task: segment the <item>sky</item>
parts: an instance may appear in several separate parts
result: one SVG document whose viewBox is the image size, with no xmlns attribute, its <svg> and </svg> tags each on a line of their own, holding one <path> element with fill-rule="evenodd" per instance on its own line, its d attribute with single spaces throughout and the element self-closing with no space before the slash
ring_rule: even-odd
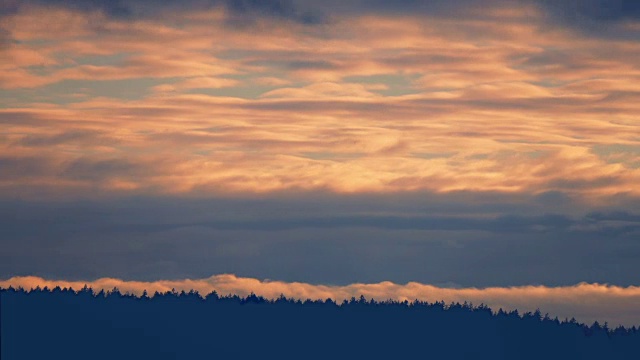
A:
<svg viewBox="0 0 640 360">
<path fill-rule="evenodd" d="M 447 291 L 482 291 L 511 306 L 505 290 L 520 300 L 543 288 L 553 300 L 540 300 L 541 307 L 549 301 L 583 304 L 585 287 L 621 303 L 614 315 L 593 306 L 585 319 L 601 317 L 640 324 L 640 314 L 632 311 L 640 274 L 640 3 L 622 0 L 466 0 L 454 1 L 164 0 L 6 0 L 0 3 L 0 274 L 3 284 L 40 281 L 86 282 L 104 280 L 150 284 L 168 280 L 186 285 L 226 276 L 244 280 L 233 291 L 245 293 L 265 282 L 327 287 L 338 297 L 355 285 L 393 284 L 384 295 L 399 298 L 397 286 L 421 285 Z"/>
</svg>

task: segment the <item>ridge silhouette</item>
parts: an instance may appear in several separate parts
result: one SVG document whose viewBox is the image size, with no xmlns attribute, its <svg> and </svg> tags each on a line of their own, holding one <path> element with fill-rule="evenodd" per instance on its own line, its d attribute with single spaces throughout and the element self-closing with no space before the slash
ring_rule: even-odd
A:
<svg viewBox="0 0 640 360">
<path fill-rule="evenodd" d="M 86 286 L 79 291 L 63 288 L 25 290 L 21 288 L 0 289 L 1 321 L 1 356 L 2 360 L 51 358 L 58 359 L 188 359 L 195 358 L 272 359 L 390 359 L 408 357 L 430 359 L 567 359 L 637 358 L 640 348 L 640 332 L 636 327 L 611 329 L 596 322 L 590 326 L 571 320 L 552 319 L 538 311 L 519 314 L 517 310 L 506 312 L 501 309 L 495 313 L 485 305 L 474 306 L 467 303 L 376 301 L 360 297 L 338 303 L 332 300 L 296 300 L 283 297 L 271 300 L 252 294 L 246 297 L 234 295 L 219 296 L 215 291 L 203 297 L 197 291 L 156 293 L 150 298 L 146 292 L 140 297 L 117 290 L 96 292 Z"/>
</svg>

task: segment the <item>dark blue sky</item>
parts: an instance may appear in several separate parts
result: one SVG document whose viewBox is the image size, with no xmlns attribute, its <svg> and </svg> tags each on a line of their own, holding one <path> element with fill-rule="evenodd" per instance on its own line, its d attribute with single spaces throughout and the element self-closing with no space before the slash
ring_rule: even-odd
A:
<svg viewBox="0 0 640 360">
<path fill-rule="evenodd" d="M 640 254 L 640 217 L 626 212 L 616 212 L 609 209 L 595 213 L 582 213 L 574 208 L 575 215 L 562 215 L 542 197 L 526 199 L 530 203 L 514 206 L 510 197 L 494 195 L 470 207 L 461 197 L 418 193 L 401 196 L 357 196 L 347 199 L 325 194 L 286 199 L 270 197 L 259 199 L 210 199 L 206 200 L 135 198 L 104 201 L 40 202 L 7 201 L 2 204 L 1 234 L 4 242 L 0 272 L 2 278 L 20 275 L 36 275 L 48 278 L 80 279 L 106 277 L 146 280 L 206 277 L 218 273 L 233 273 L 244 276 L 316 283 L 342 284 L 388 280 L 401 283 L 409 281 L 466 286 L 501 286 L 535 284 L 570 285 L 583 281 L 627 285 L 638 284 L 637 259 Z"/>
</svg>

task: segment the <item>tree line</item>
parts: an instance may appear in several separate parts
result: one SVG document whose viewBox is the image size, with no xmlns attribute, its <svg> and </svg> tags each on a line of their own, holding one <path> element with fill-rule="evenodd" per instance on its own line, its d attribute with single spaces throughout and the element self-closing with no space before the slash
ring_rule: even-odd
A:
<svg viewBox="0 0 640 360">
<path fill-rule="evenodd" d="M 640 349 L 640 330 L 635 326 L 610 328 L 607 323 L 584 324 L 572 319 L 559 319 L 540 312 L 495 311 L 483 304 L 406 301 L 367 299 L 363 296 L 339 302 L 332 300 L 303 300 L 284 297 L 269 299 L 253 294 L 243 297 L 236 295 L 221 296 L 215 291 L 203 296 L 196 291 L 179 291 L 155 292 L 151 298 L 147 292 L 139 296 L 114 289 L 94 291 L 86 286 L 78 291 L 67 288 L 37 288 L 30 291 L 20 288 L 0 289 L 2 336 L 2 359 L 61 358 L 134 358 L 171 359 L 201 356 L 208 358 L 297 358 L 319 359 L 334 358 L 392 358 L 405 357 L 463 359 L 514 359 L 562 358 L 599 359 L 606 357 L 634 357 Z"/>
</svg>

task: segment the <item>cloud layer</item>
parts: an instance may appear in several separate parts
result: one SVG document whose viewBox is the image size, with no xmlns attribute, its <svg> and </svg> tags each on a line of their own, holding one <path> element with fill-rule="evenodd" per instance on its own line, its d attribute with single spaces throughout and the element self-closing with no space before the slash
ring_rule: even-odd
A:
<svg viewBox="0 0 640 360">
<path fill-rule="evenodd" d="M 439 194 L 414 192 L 405 194 L 374 194 L 342 196 L 329 193 L 307 194 L 279 194 L 257 198 L 150 198 L 140 197 L 94 201 L 53 201 L 45 202 L 7 201 L 0 203 L 0 235 L 3 250 L 0 254 L 0 278 L 30 275 L 68 280 L 113 277 L 135 280 L 198 278 L 221 273 L 232 273 L 241 276 L 329 284 L 342 284 L 388 280 L 400 283 L 415 281 L 432 284 L 454 283 L 463 286 L 507 286 L 537 284 L 561 286 L 585 282 L 626 286 L 640 283 L 637 260 L 640 255 L 640 218 L 637 213 L 619 211 L 620 208 L 637 208 L 638 204 L 622 198 L 614 208 L 586 208 L 582 202 L 574 202 L 558 193 L 548 193 L 541 196 L 459 193 Z"/>
<path fill-rule="evenodd" d="M 180 8 L 155 16 L 112 16 L 125 4 L 39 1 L 7 11 L 3 18 L 4 40 L 0 53 L 0 102 L 1 151 L 0 193 L 91 196 L 100 193 L 149 194 L 227 194 L 328 190 L 340 193 L 426 191 L 490 191 L 536 193 L 554 191 L 598 201 L 616 194 L 640 196 L 640 141 L 638 137 L 639 43 L 626 38 L 596 38 L 569 27 L 548 27 L 549 11 L 533 3 L 489 3 L 482 11 L 475 5 L 458 12 L 432 4 L 411 15 L 402 7 L 372 6 L 372 11 L 332 13 L 327 22 L 310 24 L 290 19 L 309 4 L 280 2 L 251 10 L 253 2 L 208 3 L 207 8 Z M 238 13 L 248 14 L 252 22 L 239 24 L 232 21 Z M 143 0 L 125 8 L 149 9 L 150 3 Z M 636 19 L 624 17 L 631 33 Z"/>
<path fill-rule="evenodd" d="M 445 288 L 413 282 L 402 284 L 387 282 L 368 284 L 357 283 L 344 286 L 315 285 L 306 283 L 290 283 L 239 277 L 229 274 L 224 274 L 201 279 L 143 282 L 104 278 L 89 282 L 75 281 L 48 280 L 37 277 L 16 277 L 0 282 L 0 287 L 6 288 L 10 286 L 31 289 L 37 286 L 52 288 L 56 286 L 71 288 L 79 291 L 85 284 L 96 290 L 112 290 L 115 286 L 122 292 L 128 292 L 140 295 L 145 290 L 152 295 L 157 292 L 197 290 L 203 296 L 215 290 L 221 295 L 234 294 L 244 296 L 254 293 L 272 299 L 283 295 L 289 298 L 302 299 L 325 299 L 330 298 L 339 302 L 363 295 L 368 299 L 409 301 L 418 300 L 433 302 L 442 300 L 446 303 L 467 301 L 477 305 L 483 303 L 491 307 L 495 311 L 500 308 L 507 310 L 517 309 L 521 313 L 538 309 L 552 317 L 557 316 L 561 319 L 574 317 L 578 321 L 590 324 L 596 320 L 601 323 L 608 322 L 611 328 L 618 325 L 635 326 L 640 325 L 640 309 L 636 306 L 640 300 L 640 287 L 621 287 L 583 283 L 573 286 L 559 287 L 529 286 L 498 288 Z"/>
</svg>

